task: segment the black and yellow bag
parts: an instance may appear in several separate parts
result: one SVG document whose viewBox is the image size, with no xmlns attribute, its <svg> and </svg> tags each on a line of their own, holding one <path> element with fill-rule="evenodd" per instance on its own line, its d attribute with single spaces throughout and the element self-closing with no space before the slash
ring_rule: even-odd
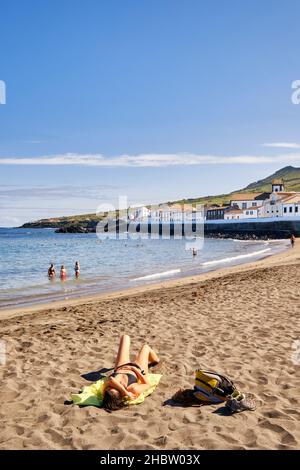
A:
<svg viewBox="0 0 300 470">
<path fill-rule="evenodd" d="M 214 404 L 225 402 L 227 397 L 233 393 L 236 389 L 236 388 L 232 381 L 227 377 L 220 374 L 216 372 L 207 371 L 202 369 L 198 369 L 195 373 L 195 377 L 194 396 L 202 402 L 209 403 L 216 403 Z"/>
</svg>

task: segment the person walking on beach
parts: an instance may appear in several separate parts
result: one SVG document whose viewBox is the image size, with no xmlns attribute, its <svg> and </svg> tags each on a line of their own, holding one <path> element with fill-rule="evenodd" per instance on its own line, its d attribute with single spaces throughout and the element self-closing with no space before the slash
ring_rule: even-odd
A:
<svg viewBox="0 0 300 470">
<path fill-rule="evenodd" d="M 53 279 L 55 277 L 56 273 L 54 265 L 53 266 L 52 262 L 48 270 L 48 275 L 49 279 Z"/>
<path fill-rule="evenodd" d="M 108 411 L 112 411 L 117 410 L 125 406 L 125 402 L 126 398 L 135 399 L 142 393 L 148 390 L 151 386 L 148 376 L 148 368 L 158 364 L 160 361 L 157 355 L 149 345 L 143 345 L 136 357 L 134 362 L 130 362 L 130 337 L 127 335 L 122 335 L 120 341 L 119 347 L 116 359 L 114 371 L 108 378 L 104 386 L 104 392 L 103 407 Z"/>
<path fill-rule="evenodd" d="M 66 270 L 64 266 L 65 265 L 62 265 L 60 271 L 60 278 L 62 281 L 66 280 L 66 274 L 67 276 Z"/>
<path fill-rule="evenodd" d="M 294 247 L 295 241 L 296 239 L 293 233 L 290 238 L 291 246 Z"/>
<path fill-rule="evenodd" d="M 195 256 L 197 255 L 197 251 L 194 247 L 192 250 L 192 255 Z"/>
<path fill-rule="evenodd" d="M 78 278 L 80 274 L 80 265 L 78 261 L 76 261 L 74 269 L 75 271 L 75 277 Z"/>
</svg>

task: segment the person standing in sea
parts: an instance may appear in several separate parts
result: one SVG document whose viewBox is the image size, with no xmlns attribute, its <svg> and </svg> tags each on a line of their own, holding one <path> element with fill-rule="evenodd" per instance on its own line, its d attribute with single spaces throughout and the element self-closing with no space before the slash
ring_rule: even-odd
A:
<svg viewBox="0 0 300 470">
<path fill-rule="evenodd" d="M 290 238 L 291 246 L 294 247 L 295 241 L 296 239 L 293 233 Z"/>
<path fill-rule="evenodd" d="M 76 261 L 74 269 L 75 271 L 75 277 L 78 278 L 80 274 L 80 265 L 78 261 Z"/>
<path fill-rule="evenodd" d="M 64 265 L 62 265 L 60 271 L 60 277 L 61 281 L 65 281 L 66 279 L 67 274 Z"/>
<path fill-rule="evenodd" d="M 51 263 L 51 264 L 48 270 L 48 276 L 50 280 L 55 278 L 56 273 L 55 269 L 54 264 Z"/>
</svg>

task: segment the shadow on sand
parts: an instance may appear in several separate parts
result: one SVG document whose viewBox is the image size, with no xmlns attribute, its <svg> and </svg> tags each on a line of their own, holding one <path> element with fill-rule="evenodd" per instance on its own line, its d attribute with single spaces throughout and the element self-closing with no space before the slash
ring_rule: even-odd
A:
<svg viewBox="0 0 300 470">
<path fill-rule="evenodd" d="M 81 375 L 81 377 L 88 381 L 94 382 L 104 378 L 106 377 L 106 373 L 113 370 L 112 368 L 102 368 L 98 370 L 86 373 Z"/>
</svg>

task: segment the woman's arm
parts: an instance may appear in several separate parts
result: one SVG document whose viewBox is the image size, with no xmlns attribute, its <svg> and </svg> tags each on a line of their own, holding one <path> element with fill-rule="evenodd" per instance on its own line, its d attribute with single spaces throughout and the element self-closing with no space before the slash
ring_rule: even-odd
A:
<svg viewBox="0 0 300 470">
<path fill-rule="evenodd" d="M 132 393 L 137 397 L 142 393 L 146 391 L 150 388 L 151 388 L 151 384 L 149 383 L 145 384 L 133 384 L 128 387 L 128 391 Z"/>
<path fill-rule="evenodd" d="M 126 396 L 130 398 L 135 398 L 132 391 L 128 389 L 128 390 L 116 380 L 112 377 L 111 376 L 107 382 L 106 382 L 104 386 L 104 390 L 106 390 L 108 386 L 109 387 L 113 388 L 119 391 L 122 396 L 124 397 Z"/>
<path fill-rule="evenodd" d="M 112 377 L 109 377 L 109 378 L 105 384 L 105 389 L 107 389 L 109 387 L 113 388 L 117 390 L 121 393 L 122 396 L 126 396 L 127 394 L 127 392 L 125 388 L 116 380 Z"/>
</svg>

